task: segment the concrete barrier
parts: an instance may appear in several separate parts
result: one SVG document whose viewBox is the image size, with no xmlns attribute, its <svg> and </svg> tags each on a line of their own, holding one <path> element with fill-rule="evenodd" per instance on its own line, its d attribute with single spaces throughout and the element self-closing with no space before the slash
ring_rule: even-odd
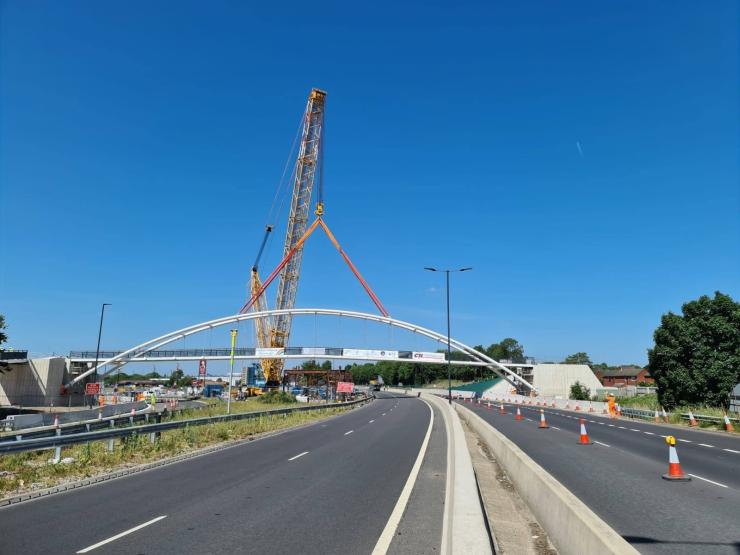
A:
<svg viewBox="0 0 740 555">
<path fill-rule="evenodd" d="M 552 542 L 562 555 L 577 555 L 591 553 L 622 555 L 635 555 L 640 553 L 573 494 L 505 436 L 473 412 L 459 404 L 455 404 L 455 409 L 460 416 L 486 444 L 508 475 L 522 498 L 548 534 Z"/>
</svg>

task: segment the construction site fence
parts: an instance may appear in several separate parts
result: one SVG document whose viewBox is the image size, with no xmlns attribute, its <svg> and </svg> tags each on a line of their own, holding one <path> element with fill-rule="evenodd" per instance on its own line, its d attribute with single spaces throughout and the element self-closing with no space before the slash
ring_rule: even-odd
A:
<svg viewBox="0 0 740 555">
<path fill-rule="evenodd" d="M 152 438 L 159 433 L 180 428 L 235 421 L 265 418 L 303 412 L 349 407 L 368 402 L 373 397 L 364 397 L 348 402 L 310 405 L 291 408 L 276 409 L 254 412 L 161 422 L 162 413 L 145 413 L 122 418 L 112 418 L 103 423 L 89 422 L 79 426 L 85 431 L 63 434 L 61 427 L 44 432 L 54 434 L 49 437 L 38 437 L 24 438 L 24 434 L 17 434 L 10 440 L 0 442 L 0 454 L 47 449 L 82 443 L 140 435 L 151 434 Z M 129 425 L 125 427 L 118 427 L 119 423 L 128 421 Z M 106 426 L 106 429 L 96 430 L 97 426 Z M 133 425 L 144 420 L 144 425 Z M 145 423 L 154 420 L 156 423 Z"/>
</svg>

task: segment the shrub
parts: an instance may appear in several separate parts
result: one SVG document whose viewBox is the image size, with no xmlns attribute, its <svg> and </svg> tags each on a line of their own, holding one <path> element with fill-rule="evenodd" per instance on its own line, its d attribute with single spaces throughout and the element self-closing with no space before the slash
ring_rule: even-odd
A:
<svg viewBox="0 0 740 555">
<path fill-rule="evenodd" d="M 293 403 L 297 402 L 295 397 L 289 393 L 273 390 L 258 397 L 259 401 L 266 404 L 278 404 Z"/>
</svg>

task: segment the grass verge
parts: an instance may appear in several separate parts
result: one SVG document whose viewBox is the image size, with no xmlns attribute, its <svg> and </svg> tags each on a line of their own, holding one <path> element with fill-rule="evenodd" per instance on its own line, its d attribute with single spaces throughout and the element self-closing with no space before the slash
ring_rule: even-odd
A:
<svg viewBox="0 0 740 555">
<path fill-rule="evenodd" d="M 50 462 L 54 450 L 27 452 L 0 456 L 0 498 L 54 486 L 67 482 L 94 476 L 119 469 L 169 458 L 196 449 L 228 441 L 249 438 L 261 433 L 283 429 L 320 420 L 348 410 L 348 408 L 329 408 L 321 411 L 301 412 L 292 414 L 188 427 L 164 432 L 153 444 L 147 435 L 135 435 L 116 441 L 112 453 L 107 450 L 108 440 L 70 446 L 62 449 L 62 458 L 69 462 L 56 464 Z M 206 415 L 204 409 L 192 411 L 194 417 Z M 279 408 L 271 404 L 270 408 Z"/>
</svg>

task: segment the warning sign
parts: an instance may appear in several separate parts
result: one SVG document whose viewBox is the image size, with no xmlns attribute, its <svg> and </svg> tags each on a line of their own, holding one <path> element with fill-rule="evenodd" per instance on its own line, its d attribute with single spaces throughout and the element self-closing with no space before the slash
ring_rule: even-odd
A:
<svg viewBox="0 0 740 555">
<path fill-rule="evenodd" d="M 88 395 L 98 395 L 100 394 L 101 384 L 99 383 L 87 383 L 85 389 L 85 394 Z"/>
<path fill-rule="evenodd" d="M 353 386 L 354 384 L 350 382 L 338 382 L 337 385 L 336 392 L 339 393 L 353 393 Z"/>
</svg>

